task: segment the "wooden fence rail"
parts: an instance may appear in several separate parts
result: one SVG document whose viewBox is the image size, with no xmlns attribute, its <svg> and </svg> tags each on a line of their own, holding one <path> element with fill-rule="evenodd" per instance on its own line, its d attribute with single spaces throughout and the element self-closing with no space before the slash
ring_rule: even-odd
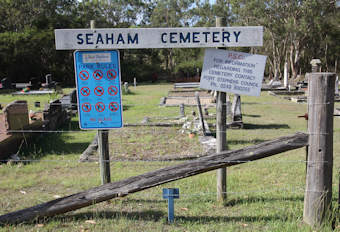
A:
<svg viewBox="0 0 340 232">
<path fill-rule="evenodd" d="M 293 135 L 282 137 L 269 141 L 237 150 L 223 152 L 200 158 L 177 165 L 160 169 L 112 183 L 110 183 L 89 189 L 89 190 L 44 203 L 28 208 L 0 216 L 0 224 L 8 224 L 19 223 L 36 219 L 55 215 L 71 211 L 97 203 L 105 201 L 113 198 L 126 196 L 126 195 L 163 184 L 169 182 L 177 180 L 220 168 L 239 164 L 260 159 L 291 150 L 306 146 L 308 142 L 308 135 L 303 133 L 297 133 Z"/>
</svg>

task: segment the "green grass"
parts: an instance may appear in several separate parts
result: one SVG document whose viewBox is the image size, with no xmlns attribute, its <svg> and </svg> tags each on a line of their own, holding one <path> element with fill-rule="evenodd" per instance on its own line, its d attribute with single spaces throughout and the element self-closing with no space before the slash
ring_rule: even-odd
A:
<svg viewBox="0 0 340 232">
<path fill-rule="evenodd" d="M 216 203 L 216 172 L 213 171 L 153 188 L 121 198 L 98 204 L 51 218 L 39 222 L 0 227 L 0 231 L 281 231 L 313 231 L 302 221 L 305 180 L 305 149 L 301 148 L 264 159 L 228 168 L 228 201 L 224 204 Z M 45 135 L 37 138 L 36 142 L 21 152 L 23 158 L 36 160 L 34 162 L 0 165 L 0 214 L 11 212 L 63 196 L 79 192 L 100 185 L 99 168 L 98 163 L 78 163 L 79 156 L 93 138 L 95 131 L 78 132 L 77 117 L 63 129 L 71 128 L 72 132 Z M 260 97 L 242 97 L 242 107 L 245 130 L 227 130 L 228 149 L 236 149 L 299 131 L 306 132 L 306 121 L 296 117 L 304 114 L 307 110 L 306 104 L 298 104 L 270 96 L 264 91 Z M 179 128 L 139 128 L 111 130 L 110 134 L 110 157 L 130 157 L 134 154 L 138 158 L 149 155 L 153 157 L 165 155 L 179 154 L 186 151 L 195 152 L 201 151 L 196 138 L 189 140 L 187 135 L 178 133 Z M 123 102 L 127 107 L 123 114 L 124 122 L 137 123 L 147 116 L 154 120 L 160 117 L 171 117 L 179 115 L 179 109 L 174 107 L 162 107 L 158 106 L 161 97 L 167 96 L 167 91 L 173 86 L 166 84 L 159 85 L 144 85 L 132 88 L 130 95 L 123 95 Z M 163 167 L 180 163 L 179 161 L 165 162 L 119 161 L 111 163 L 111 177 L 114 182 Z M 333 206 L 337 206 L 338 186 L 340 163 L 340 117 L 335 117 L 334 125 Z M 163 187 L 175 187 L 180 189 L 180 199 L 175 200 L 175 223 L 170 225 L 166 223 L 167 211 L 167 203 L 162 198 Z M 328 223 L 321 231 L 332 231 Z M 339 218 L 337 221 L 335 231 L 340 231 Z M 186 109 L 187 114 L 192 110 Z"/>
</svg>

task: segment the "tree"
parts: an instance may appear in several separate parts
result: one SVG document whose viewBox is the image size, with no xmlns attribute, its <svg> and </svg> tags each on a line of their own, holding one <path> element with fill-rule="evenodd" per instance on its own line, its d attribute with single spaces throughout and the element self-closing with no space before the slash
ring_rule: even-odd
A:
<svg viewBox="0 0 340 232">
<path fill-rule="evenodd" d="M 155 27 L 181 27 L 190 25 L 191 19 L 190 9 L 193 4 L 193 0 L 177 0 L 175 1 L 158 1 L 154 7 L 150 18 L 150 22 L 151 22 L 150 26 Z M 185 51 L 179 49 L 175 49 L 169 48 L 171 49 L 159 49 L 159 55 L 162 62 L 166 71 L 172 76 L 175 74 L 175 66 L 182 61 L 178 59 L 181 55 L 180 54 Z"/>
<path fill-rule="evenodd" d="M 257 0 L 239 1 L 231 0 L 233 15 L 236 15 L 237 21 L 245 25 L 261 25 L 265 27 L 264 40 L 264 45 L 262 49 L 268 56 L 268 61 L 274 77 L 277 79 L 282 76 L 283 66 L 284 62 L 289 62 L 292 74 L 292 79 L 296 77 L 300 68 L 303 67 L 304 71 L 308 71 L 310 60 L 315 57 L 321 57 L 318 51 L 326 50 L 331 42 L 326 39 L 330 38 L 329 33 L 324 31 L 325 27 L 330 23 L 326 23 L 334 8 L 334 2 L 323 0 L 301 0 L 297 1 L 283 0 Z M 324 44 L 324 48 L 320 48 L 320 44 Z"/>
<path fill-rule="evenodd" d="M 51 0 L 47 1 L 39 0 L 0 0 L 1 7 L 0 10 L 0 18 L 4 20 L 0 28 L 0 77 L 8 76 L 14 81 L 27 81 L 32 77 L 42 78 L 46 73 L 53 73 L 56 78 L 64 79 L 73 68 L 66 66 L 72 62 L 72 57 L 69 52 L 56 52 L 54 45 L 54 33 L 52 29 L 65 26 L 70 27 L 74 27 L 74 14 L 77 4 L 76 0 Z"/>
</svg>

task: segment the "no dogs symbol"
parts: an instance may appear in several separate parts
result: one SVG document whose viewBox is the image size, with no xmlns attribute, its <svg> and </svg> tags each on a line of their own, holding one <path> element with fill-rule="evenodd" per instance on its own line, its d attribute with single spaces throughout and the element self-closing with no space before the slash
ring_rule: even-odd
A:
<svg viewBox="0 0 340 232">
<path fill-rule="evenodd" d="M 89 103 L 83 103 L 82 106 L 82 110 L 85 112 L 90 112 L 91 110 L 91 104 Z"/>
<path fill-rule="evenodd" d="M 90 94 L 90 89 L 87 87 L 82 87 L 80 91 L 82 96 L 89 96 Z"/>
<path fill-rule="evenodd" d="M 105 110 L 105 106 L 104 103 L 100 102 L 99 102 L 97 103 L 96 103 L 95 107 L 98 112 L 103 112 Z"/>
<path fill-rule="evenodd" d="M 94 90 L 95 95 L 98 96 L 102 96 L 104 93 L 104 88 L 100 86 L 97 86 Z"/>
<path fill-rule="evenodd" d="M 103 75 L 103 72 L 100 70 L 95 70 L 93 74 L 93 76 L 95 80 L 99 80 L 102 79 Z"/>
<path fill-rule="evenodd" d="M 119 104 L 116 102 L 111 102 L 109 105 L 109 107 L 110 111 L 115 112 L 119 109 Z"/>
<path fill-rule="evenodd" d="M 117 87 L 115 86 L 111 86 L 108 88 L 108 92 L 110 96 L 114 96 L 117 95 L 118 91 Z"/>
<path fill-rule="evenodd" d="M 113 69 L 107 71 L 107 76 L 109 80 L 114 80 L 117 76 L 117 72 Z"/>
<path fill-rule="evenodd" d="M 89 78 L 89 73 L 85 70 L 84 70 L 79 73 L 79 77 L 80 79 L 85 81 L 86 80 Z"/>
</svg>

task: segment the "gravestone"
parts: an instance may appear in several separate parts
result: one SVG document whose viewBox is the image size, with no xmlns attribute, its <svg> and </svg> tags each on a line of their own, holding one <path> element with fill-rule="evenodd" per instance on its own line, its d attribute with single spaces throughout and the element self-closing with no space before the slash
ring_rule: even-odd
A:
<svg viewBox="0 0 340 232">
<path fill-rule="evenodd" d="M 125 82 L 124 85 L 124 90 L 126 94 L 129 92 L 128 86 L 128 82 Z"/>
<path fill-rule="evenodd" d="M 280 86 L 282 85 L 280 80 L 273 79 L 267 84 L 272 88 L 282 87 Z"/>
<path fill-rule="evenodd" d="M 55 100 L 50 103 L 51 104 L 46 104 L 43 113 L 43 120 L 45 123 L 44 129 L 47 130 L 54 130 L 66 122 L 68 122 L 70 118 L 65 110 L 63 110 L 62 104 L 60 100 Z"/>
<path fill-rule="evenodd" d="M 232 121 L 235 122 L 242 122 L 242 118 L 241 105 L 241 99 L 240 95 L 235 94 L 234 97 L 232 105 Z"/>
<path fill-rule="evenodd" d="M 180 117 L 185 117 L 185 107 L 183 103 L 181 103 L 179 107 L 180 109 Z"/>
<path fill-rule="evenodd" d="M 288 64 L 289 63 L 285 62 L 284 67 L 284 86 L 287 90 L 288 86 Z"/>
<path fill-rule="evenodd" d="M 45 77 L 46 81 L 46 85 L 49 86 L 50 86 L 50 85 L 52 82 L 52 75 L 51 74 L 47 74 Z"/>
<path fill-rule="evenodd" d="M 29 126 L 29 121 L 28 110 L 27 101 L 21 101 L 17 100 L 7 105 L 4 109 L 5 123 L 5 127 L 7 131 L 14 130 L 23 130 L 28 124 Z"/>
<path fill-rule="evenodd" d="M 76 90 L 73 90 L 70 94 L 71 100 L 71 104 L 72 104 L 71 108 L 75 110 L 77 109 L 77 99 Z"/>
<path fill-rule="evenodd" d="M 340 77 L 336 76 L 335 89 L 335 95 L 339 95 L 339 78 Z"/>
<path fill-rule="evenodd" d="M 4 89 L 8 89 L 12 88 L 12 86 L 11 82 L 9 78 L 4 78 L 1 80 L 2 88 Z"/>
</svg>

